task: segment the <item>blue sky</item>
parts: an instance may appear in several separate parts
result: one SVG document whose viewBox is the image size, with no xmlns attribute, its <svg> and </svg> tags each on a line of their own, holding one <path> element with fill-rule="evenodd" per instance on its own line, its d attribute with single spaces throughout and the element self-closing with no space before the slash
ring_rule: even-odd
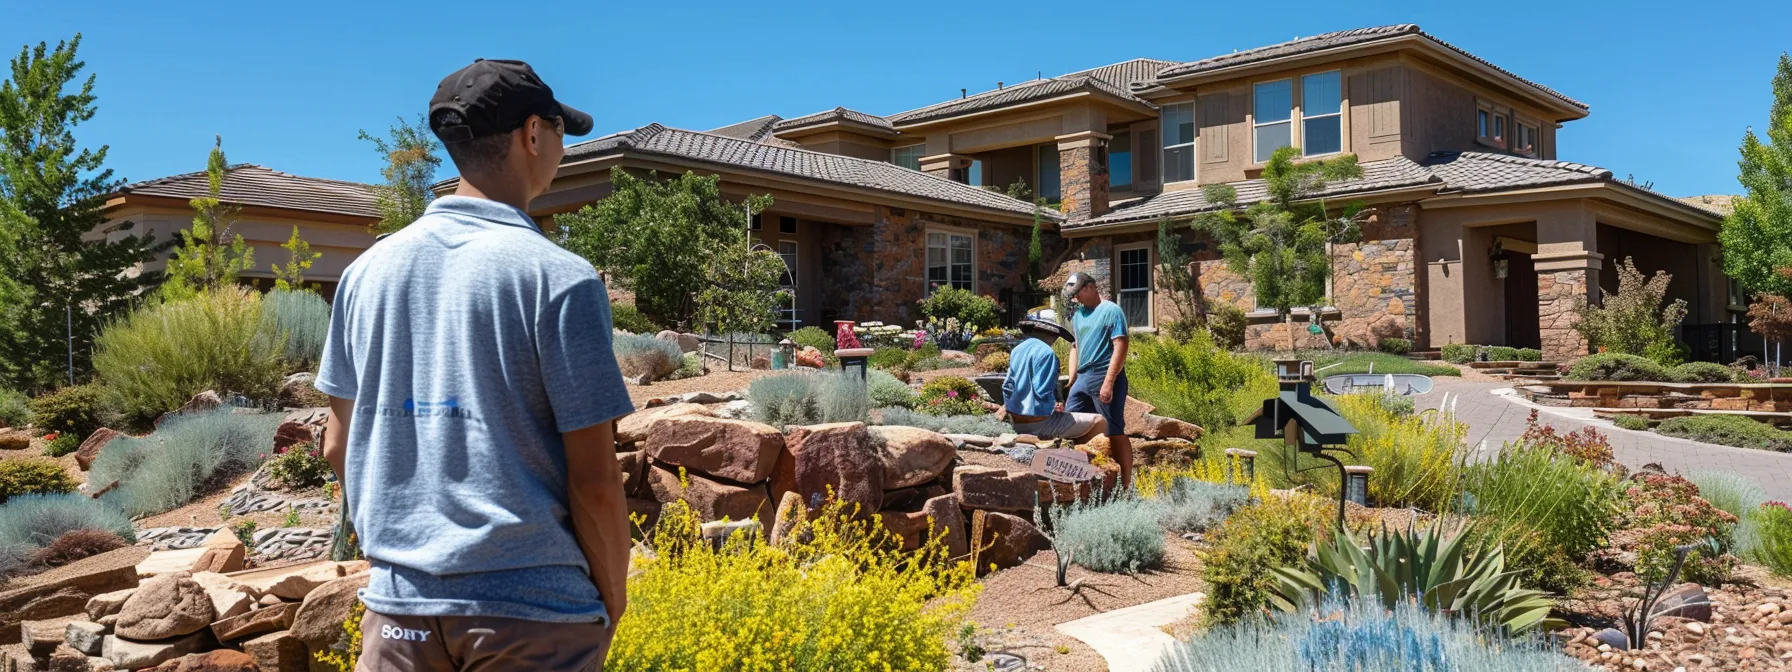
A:
<svg viewBox="0 0 1792 672">
<path fill-rule="evenodd" d="M 376 182 L 381 162 L 357 130 L 383 130 L 396 115 L 416 116 L 441 77 L 479 56 L 530 61 L 562 98 L 595 115 L 598 135 L 655 122 L 700 131 L 768 113 L 791 117 L 840 105 L 885 115 L 1044 73 L 1048 76 L 1138 57 L 1189 60 L 1345 28 L 1408 22 L 1512 71 L 1591 104 L 1591 116 L 1561 129 L 1559 158 L 1602 166 L 1675 195 L 1736 192 L 1736 150 L 1745 127 L 1764 124 L 1775 60 L 1792 46 L 1792 4 L 1782 0 L 1736 2 L 1504 3 L 1239 2 L 1229 3 L 892 2 L 876 3 L 464 2 L 42 2 L 0 1 L 0 44 L 10 56 L 21 45 L 85 34 L 81 55 L 98 78 L 99 115 L 77 131 L 83 143 L 111 145 L 109 166 L 135 181 L 202 169 L 213 135 L 222 133 L 229 158 L 303 175 Z"/>
</svg>

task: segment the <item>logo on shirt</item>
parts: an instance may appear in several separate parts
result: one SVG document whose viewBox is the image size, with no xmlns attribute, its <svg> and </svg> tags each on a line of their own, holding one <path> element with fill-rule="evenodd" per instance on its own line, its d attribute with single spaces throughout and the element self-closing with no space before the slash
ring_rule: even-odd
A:
<svg viewBox="0 0 1792 672">
<path fill-rule="evenodd" d="M 426 642 L 433 632 L 426 630 L 409 629 L 390 625 L 382 625 L 380 636 L 385 639 L 393 640 Z"/>
<path fill-rule="evenodd" d="M 469 408 L 462 407 L 457 398 L 450 397 L 440 401 L 417 400 L 413 398 L 407 398 L 400 407 L 379 406 L 379 415 L 386 417 L 443 417 L 461 419 L 472 419 L 476 417 Z"/>
</svg>

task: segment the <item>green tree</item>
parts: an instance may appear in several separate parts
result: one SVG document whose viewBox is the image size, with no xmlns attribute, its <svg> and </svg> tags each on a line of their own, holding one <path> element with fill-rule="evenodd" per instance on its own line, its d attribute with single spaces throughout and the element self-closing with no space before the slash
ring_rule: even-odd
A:
<svg viewBox="0 0 1792 672">
<path fill-rule="evenodd" d="M 240 208 L 221 202 L 221 189 L 230 169 L 218 136 L 208 158 L 207 169 L 208 195 L 188 201 L 196 213 L 190 226 L 179 233 L 182 243 L 168 263 L 165 280 L 161 288 L 161 296 L 168 300 L 183 300 L 211 289 L 236 283 L 241 273 L 254 267 L 253 249 L 248 247 L 240 234 L 230 232 Z"/>
<path fill-rule="evenodd" d="M 0 86 L 0 269 L 0 369 L 0 385 L 35 393 L 69 379 L 71 353 L 75 378 L 89 373 L 93 339 L 108 317 L 127 311 L 157 278 L 129 271 L 164 249 L 147 236 L 126 235 L 116 240 L 82 238 L 107 222 L 103 209 L 106 198 L 124 183 L 103 167 L 108 148 L 89 149 L 78 146 L 72 129 L 96 115 L 95 77 L 90 74 L 70 91 L 85 63 L 76 59 L 81 36 L 49 48 L 46 42 L 23 48 L 10 65 L 9 76 Z M 130 230 L 128 221 L 116 230 Z"/>
<path fill-rule="evenodd" d="M 284 267 L 277 264 L 270 267 L 275 277 L 276 288 L 283 290 L 295 290 L 302 289 L 304 285 L 304 274 L 313 264 L 315 260 L 321 257 L 321 253 L 312 251 L 309 244 L 300 235 L 298 227 L 294 226 L 290 238 L 281 248 L 288 250 L 289 256 L 288 262 Z"/>
<path fill-rule="evenodd" d="M 741 234 L 737 242 L 722 244 L 707 271 L 707 283 L 697 294 L 697 325 L 714 333 L 763 333 L 770 330 L 775 320 L 777 308 L 790 296 L 781 287 L 786 268 L 783 259 L 774 251 L 751 243 L 748 223 L 752 215 L 762 212 L 773 203 L 769 195 L 750 196 L 740 219 Z"/>
<path fill-rule="evenodd" d="M 376 150 L 388 164 L 381 170 L 386 183 L 374 187 L 381 218 L 377 226 L 380 233 L 397 231 L 420 217 L 434 197 L 431 187 L 442 160 L 436 153 L 441 147 L 423 116 L 419 115 L 414 124 L 400 117 L 389 129 L 389 138 L 379 138 L 361 129 L 358 138 L 373 143 Z"/>
<path fill-rule="evenodd" d="M 689 327 L 698 324 L 699 294 L 711 286 L 710 270 L 729 247 L 743 242 L 743 205 L 729 202 L 721 195 L 718 176 L 699 176 L 691 172 L 665 180 L 652 171 L 643 177 L 615 167 L 610 174 L 613 194 L 574 213 L 557 216 L 563 245 L 611 275 L 618 285 L 636 292 L 636 306 L 656 323 Z"/>
<path fill-rule="evenodd" d="M 1205 328 L 1205 305 L 1192 256 L 1184 251 L 1182 236 L 1178 234 L 1176 225 L 1167 217 L 1159 220 L 1157 244 L 1159 265 L 1157 281 L 1160 288 L 1164 290 L 1176 312 L 1175 320 L 1166 322 L 1166 333 L 1178 340 L 1186 340 L 1193 328 Z"/>
<path fill-rule="evenodd" d="M 1329 160 L 1295 163 L 1300 149 L 1285 146 L 1273 153 L 1262 174 L 1267 193 L 1264 199 L 1239 212 L 1237 191 L 1229 185 L 1209 185 L 1204 191 L 1205 198 L 1220 209 L 1196 217 L 1192 225 L 1212 236 L 1218 243 L 1218 250 L 1233 272 L 1250 279 L 1258 306 L 1274 308 L 1286 323 L 1290 322 L 1293 307 L 1314 306 L 1324 300 L 1331 269 L 1329 243 L 1350 241 L 1356 233 L 1353 225 L 1361 208 L 1353 204 L 1342 209 L 1342 216 L 1333 217 L 1323 201 L 1311 199 L 1331 182 L 1359 177 L 1362 173 L 1353 154 Z"/>
<path fill-rule="evenodd" d="M 1725 273 L 1751 290 L 1792 297 L 1792 247 L 1787 241 L 1792 239 L 1792 57 L 1782 52 L 1772 84 L 1773 100 L 1770 104 L 1766 143 L 1751 128 L 1746 131 L 1740 150 L 1739 179 L 1747 194 L 1735 200 L 1733 212 L 1723 221 L 1719 237 L 1722 244 Z"/>
</svg>

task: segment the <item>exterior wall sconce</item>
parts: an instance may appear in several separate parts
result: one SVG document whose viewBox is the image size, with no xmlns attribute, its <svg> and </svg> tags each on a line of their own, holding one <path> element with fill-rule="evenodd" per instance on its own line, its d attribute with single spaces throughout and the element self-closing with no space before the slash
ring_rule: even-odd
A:
<svg viewBox="0 0 1792 672">
<path fill-rule="evenodd" d="M 1506 279 L 1509 274 L 1509 262 L 1505 253 L 1503 243 L 1496 239 L 1490 253 L 1490 259 L 1492 263 L 1493 272 L 1495 279 Z"/>
</svg>

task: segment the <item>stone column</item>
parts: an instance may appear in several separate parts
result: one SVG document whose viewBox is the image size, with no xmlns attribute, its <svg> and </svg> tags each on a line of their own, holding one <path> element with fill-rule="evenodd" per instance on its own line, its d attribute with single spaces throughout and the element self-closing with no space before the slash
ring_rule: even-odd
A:
<svg viewBox="0 0 1792 672">
<path fill-rule="evenodd" d="M 1590 348 L 1588 342 L 1574 327 L 1580 318 L 1577 311 L 1580 307 L 1599 300 L 1598 274 L 1602 266 L 1603 255 L 1584 248 L 1580 243 L 1539 244 L 1539 252 L 1533 257 L 1538 275 L 1539 324 L 1542 349 L 1546 359 L 1558 361 L 1570 359 L 1586 354 Z"/>
<path fill-rule="evenodd" d="M 1061 211 L 1073 221 L 1098 217 L 1109 211 L 1109 177 L 1105 151 L 1106 143 L 1112 136 L 1093 130 L 1057 136 L 1060 164 L 1060 177 Z"/>
</svg>

